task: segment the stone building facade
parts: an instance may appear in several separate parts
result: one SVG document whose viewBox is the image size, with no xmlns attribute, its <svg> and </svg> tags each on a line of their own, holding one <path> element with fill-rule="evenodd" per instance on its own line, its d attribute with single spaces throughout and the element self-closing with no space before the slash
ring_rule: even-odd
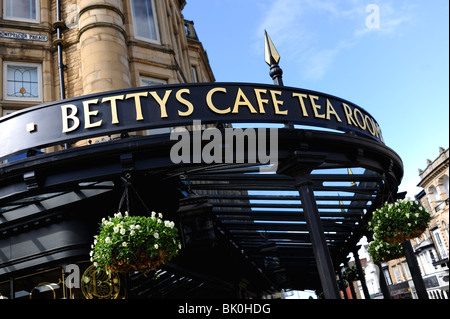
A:
<svg viewBox="0 0 450 319">
<path fill-rule="evenodd" d="M 420 182 L 418 186 L 424 189 L 414 197 L 424 207 L 430 212 L 432 219 L 429 224 L 429 228 L 419 237 L 411 240 L 426 288 L 430 299 L 449 299 L 449 268 L 448 268 L 449 256 L 449 149 L 446 150 L 441 147 L 439 149 L 439 156 L 433 161 L 427 159 L 427 166 L 424 170 L 419 169 Z M 388 262 L 385 266 L 384 270 L 384 274 L 391 291 L 392 296 L 396 298 L 415 298 L 415 290 L 412 282 L 412 278 L 405 258 L 399 258 Z"/>
<path fill-rule="evenodd" d="M 0 116 L 4 116 L 18 110 L 35 105 L 58 100 L 62 97 L 69 98 L 99 92 L 147 85 L 198 82 L 211 82 L 215 81 L 206 53 L 196 35 L 192 21 L 185 20 L 182 13 L 187 1 L 181 0 L 15 0 L 0 0 L 0 75 Z"/>
</svg>

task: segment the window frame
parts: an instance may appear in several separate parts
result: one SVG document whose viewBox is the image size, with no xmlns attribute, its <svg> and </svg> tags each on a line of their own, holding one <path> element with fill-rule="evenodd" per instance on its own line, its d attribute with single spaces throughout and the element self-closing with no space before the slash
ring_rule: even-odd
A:
<svg viewBox="0 0 450 319">
<path fill-rule="evenodd" d="M 136 39 L 156 44 L 161 44 L 161 39 L 159 27 L 158 16 L 156 8 L 155 0 L 150 0 L 153 14 L 153 20 L 155 27 L 156 39 L 149 38 L 142 36 L 138 35 L 138 33 L 136 27 L 136 21 L 134 12 L 134 8 L 133 1 L 135 0 L 130 0 L 129 2 L 131 10 L 131 15 L 133 28 L 134 36 Z"/>
<path fill-rule="evenodd" d="M 38 102 L 43 102 L 43 92 L 42 69 L 42 64 L 40 63 L 23 62 L 9 61 L 3 61 L 3 101 L 15 101 Z M 36 67 L 37 71 L 37 81 L 38 97 L 20 97 L 8 96 L 7 91 L 8 84 L 7 80 L 8 70 L 8 66 L 21 66 Z"/>
<path fill-rule="evenodd" d="M 21 22 L 34 23 L 40 23 L 40 0 L 32 0 L 35 1 L 36 13 L 36 18 L 34 19 L 28 18 L 24 18 L 12 16 L 8 16 L 7 13 L 7 2 L 10 1 L 14 1 L 12 0 L 3 0 L 3 5 L 2 7 L 3 11 L 2 18 L 5 20 L 17 21 Z"/>
<path fill-rule="evenodd" d="M 143 75 L 139 75 L 139 86 L 144 86 L 163 85 L 167 85 L 168 83 L 169 82 L 165 79 Z M 150 82 L 148 83 L 144 83 L 144 81 Z"/>
</svg>

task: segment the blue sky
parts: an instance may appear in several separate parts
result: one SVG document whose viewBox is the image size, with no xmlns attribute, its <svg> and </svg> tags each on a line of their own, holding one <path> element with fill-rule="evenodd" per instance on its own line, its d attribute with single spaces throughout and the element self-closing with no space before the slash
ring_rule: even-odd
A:
<svg viewBox="0 0 450 319">
<path fill-rule="evenodd" d="M 185 19 L 192 20 L 199 38 L 207 52 L 217 82 L 228 82 L 273 83 L 268 74 L 269 68 L 264 61 L 264 29 L 268 32 L 281 57 L 280 65 L 284 72 L 283 81 L 286 86 L 308 89 L 330 94 L 349 100 L 367 110 L 379 123 L 387 146 L 393 149 L 403 159 L 405 174 L 399 190 L 408 192 L 407 196 L 412 197 L 420 191 L 416 186 L 419 181 L 418 169 L 426 169 L 426 159 L 434 160 L 439 154 L 439 147 L 448 148 L 449 144 L 449 0 L 382 0 L 378 1 L 346 0 L 188 0 L 183 13 Z M 372 6 L 379 9 L 379 25 L 371 18 L 377 16 Z"/>
</svg>

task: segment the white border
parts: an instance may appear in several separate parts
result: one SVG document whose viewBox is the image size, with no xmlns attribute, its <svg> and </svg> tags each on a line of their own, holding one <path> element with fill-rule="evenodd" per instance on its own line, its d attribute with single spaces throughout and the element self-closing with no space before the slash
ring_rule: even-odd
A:
<svg viewBox="0 0 450 319">
<path fill-rule="evenodd" d="M 5 61 L 3 63 L 3 100 L 8 101 L 32 101 L 41 102 L 43 101 L 42 88 L 42 64 L 38 63 L 21 62 Z M 38 94 L 38 98 L 18 97 L 12 97 L 7 95 L 7 65 L 24 66 L 37 67 Z"/>
<path fill-rule="evenodd" d="M 6 4 L 8 0 L 3 0 L 3 15 L 2 15 L 4 20 L 8 20 L 24 22 L 33 23 L 40 23 L 40 0 L 34 0 L 36 3 L 36 19 L 31 19 L 23 18 L 12 16 L 8 16 L 7 13 Z"/>
<path fill-rule="evenodd" d="M 137 35 L 135 19 L 134 14 L 134 8 L 132 2 L 132 0 L 129 1 L 131 11 L 131 15 L 133 27 L 134 36 L 135 38 L 143 41 L 157 44 L 161 44 L 160 33 L 159 29 L 158 16 L 156 9 L 155 2 L 154 0 L 151 0 L 152 10 L 154 19 L 156 35 L 157 39 L 153 39 L 140 36 Z"/>
</svg>

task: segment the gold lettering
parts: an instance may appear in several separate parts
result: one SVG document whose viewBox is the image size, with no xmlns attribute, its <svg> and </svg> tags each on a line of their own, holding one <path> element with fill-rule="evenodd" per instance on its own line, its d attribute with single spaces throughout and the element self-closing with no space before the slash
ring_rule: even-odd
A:
<svg viewBox="0 0 450 319">
<path fill-rule="evenodd" d="M 365 117 L 365 121 L 367 125 L 367 127 L 370 133 L 374 136 L 375 136 L 376 132 L 376 130 L 373 118 L 369 117 L 369 115 L 366 115 Z"/>
<path fill-rule="evenodd" d="M 80 121 L 78 117 L 76 117 L 78 110 L 76 106 L 72 104 L 66 104 L 68 105 L 63 105 L 61 106 L 62 116 L 62 127 L 63 125 L 62 133 L 66 133 L 75 130 L 79 127 L 80 123 Z M 73 120 L 73 125 L 69 127 L 69 120 Z M 72 110 L 70 114 L 68 114 L 68 109 Z"/>
<path fill-rule="evenodd" d="M 289 110 L 280 111 L 279 106 L 281 105 L 285 102 L 277 100 L 276 95 L 280 95 L 283 93 L 280 91 L 276 91 L 270 90 L 271 95 L 274 108 L 275 114 L 286 115 L 287 115 L 288 111 Z"/>
<path fill-rule="evenodd" d="M 376 130 L 376 138 L 377 136 L 380 140 L 380 141 L 384 143 L 384 139 L 383 138 L 380 127 L 379 127 L 378 123 L 375 122 Z"/>
<path fill-rule="evenodd" d="M 353 118 L 352 112 L 350 106 L 345 103 L 342 103 L 346 117 L 347 123 L 348 125 L 352 125 L 357 127 L 358 126 L 354 119 Z"/>
<path fill-rule="evenodd" d="M 316 102 L 319 98 L 318 96 L 310 95 L 309 96 L 310 100 L 312 108 L 313 108 L 314 116 L 316 118 L 325 118 L 325 114 L 319 114 L 318 111 L 321 107 L 321 105 L 319 105 L 315 104 L 315 100 Z"/>
<path fill-rule="evenodd" d="M 105 103 L 105 102 L 109 101 L 111 106 L 112 124 L 118 124 L 119 122 L 118 118 L 116 101 L 118 100 L 122 100 L 124 99 L 124 95 L 117 95 L 119 96 L 106 97 L 102 99 L 101 103 Z"/>
<path fill-rule="evenodd" d="M 230 107 L 227 108 L 223 110 L 217 109 L 212 102 L 212 95 L 216 92 L 220 92 L 227 93 L 227 92 L 226 88 L 217 87 L 210 90 L 207 94 L 206 98 L 207 106 L 214 112 L 218 114 L 226 114 L 230 112 Z"/>
<path fill-rule="evenodd" d="M 172 90 L 166 90 L 166 91 L 164 96 L 162 100 L 155 91 L 151 91 L 150 93 L 159 105 L 160 107 L 161 114 L 161 118 L 166 118 L 168 117 L 166 108 L 166 104 Z"/>
<path fill-rule="evenodd" d="M 239 88 L 236 96 L 235 103 L 233 108 L 232 113 L 238 113 L 238 107 L 242 105 L 243 106 L 247 106 L 249 109 L 251 113 L 257 113 L 257 112 L 252 105 L 248 99 L 243 92 L 241 88 Z"/>
<path fill-rule="evenodd" d="M 261 94 L 266 94 L 267 90 L 263 89 L 254 89 L 254 91 L 257 101 L 259 108 L 259 113 L 265 113 L 265 110 L 263 104 L 267 104 L 269 100 L 267 99 L 262 99 Z"/>
<path fill-rule="evenodd" d="M 177 90 L 176 97 L 177 101 L 186 106 L 187 106 L 188 110 L 183 112 L 182 111 L 178 111 L 178 115 L 181 116 L 187 116 L 191 115 L 194 109 L 193 104 L 182 97 L 181 94 L 185 93 L 190 94 L 190 90 L 188 89 L 182 89 L 178 91 Z"/>
<path fill-rule="evenodd" d="M 366 124 L 364 120 L 364 117 L 362 113 L 359 109 L 355 108 L 354 111 L 354 116 L 359 127 L 363 130 L 365 130 L 366 126 Z M 361 117 L 362 123 L 362 125 L 360 122 L 357 115 L 359 114 L 359 115 Z M 358 111 L 358 114 L 357 113 Z"/>
<path fill-rule="evenodd" d="M 142 111 L 140 97 L 147 97 L 148 93 L 146 92 L 139 92 L 137 93 L 127 94 L 125 98 L 125 99 L 134 98 L 136 113 L 136 120 L 139 121 L 144 119 L 142 113 Z"/>
<path fill-rule="evenodd" d="M 96 104 L 98 103 L 98 99 L 95 99 L 91 100 L 83 101 L 83 105 L 85 124 L 85 129 L 101 126 L 102 122 L 102 120 L 96 121 L 98 122 L 91 123 L 91 116 L 97 116 L 97 115 L 99 111 L 98 110 L 92 111 L 89 109 L 89 105 L 92 104 Z"/>
<path fill-rule="evenodd" d="M 308 114 L 306 110 L 305 104 L 303 99 L 307 98 L 307 96 L 306 94 L 294 93 L 293 92 L 292 97 L 297 97 L 299 101 L 302 110 L 302 114 L 304 117 L 308 117 Z"/>
<path fill-rule="evenodd" d="M 330 120 L 330 114 L 333 114 L 338 122 L 342 122 L 342 121 L 336 112 L 331 103 L 327 98 L 327 106 L 326 119 L 329 120 Z"/>
</svg>

